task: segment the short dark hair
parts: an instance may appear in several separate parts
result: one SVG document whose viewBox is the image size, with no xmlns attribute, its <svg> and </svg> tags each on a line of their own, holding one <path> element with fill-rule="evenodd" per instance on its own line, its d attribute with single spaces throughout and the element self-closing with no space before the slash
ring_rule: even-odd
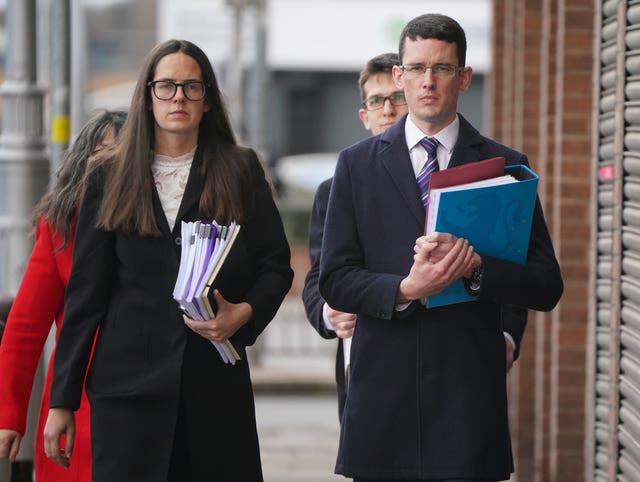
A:
<svg viewBox="0 0 640 482">
<path fill-rule="evenodd" d="M 393 53 L 385 53 L 376 56 L 369 60 L 362 71 L 360 72 L 359 81 L 359 88 L 362 101 L 366 100 L 365 84 L 374 74 L 387 73 L 391 74 L 394 65 L 399 65 L 399 58 L 397 54 Z"/>
<path fill-rule="evenodd" d="M 467 45 L 465 32 L 457 21 L 445 15 L 439 14 L 425 14 L 414 18 L 405 26 L 400 36 L 399 49 L 399 59 L 402 63 L 405 44 L 405 39 L 409 38 L 410 40 L 414 41 L 419 37 L 426 39 L 432 38 L 456 44 L 458 61 L 458 66 L 464 67 L 466 62 L 466 55 Z"/>
</svg>

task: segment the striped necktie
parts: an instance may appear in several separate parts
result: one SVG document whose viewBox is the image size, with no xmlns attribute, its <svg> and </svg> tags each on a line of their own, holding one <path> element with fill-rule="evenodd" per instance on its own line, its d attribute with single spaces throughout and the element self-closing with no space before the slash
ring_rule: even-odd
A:
<svg viewBox="0 0 640 482">
<path fill-rule="evenodd" d="M 429 190 L 429 181 L 432 174 L 440 169 L 439 168 L 437 157 L 437 148 L 439 143 L 437 139 L 428 137 L 425 137 L 419 141 L 420 145 L 427 151 L 427 159 L 422 169 L 417 177 L 417 182 L 420 190 L 422 203 L 425 208 L 428 204 Z"/>
</svg>

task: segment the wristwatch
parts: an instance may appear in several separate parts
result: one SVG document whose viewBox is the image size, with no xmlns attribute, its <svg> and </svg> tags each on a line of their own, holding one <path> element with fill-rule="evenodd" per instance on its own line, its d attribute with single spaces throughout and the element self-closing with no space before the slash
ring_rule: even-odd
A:
<svg viewBox="0 0 640 482">
<path fill-rule="evenodd" d="M 472 296 L 476 297 L 480 294 L 481 289 L 483 274 L 483 267 L 482 262 L 480 265 L 472 270 L 472 273 L 470 278 L 464 280 L 466 289 L 468 293 Z"/>
</svg>

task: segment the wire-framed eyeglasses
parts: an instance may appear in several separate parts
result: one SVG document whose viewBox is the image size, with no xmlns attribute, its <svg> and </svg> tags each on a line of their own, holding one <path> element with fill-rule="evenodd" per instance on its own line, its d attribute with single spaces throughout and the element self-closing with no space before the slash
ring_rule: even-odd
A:
<svg viewBox="0 0 640 482">
<path fill-rule="evenodd" d="M 432 75 L 438 77 L 450 77 L 457 73 L 461 72 L 465 68 L 451 64 L 441 63 L 437 63 L 430 66 L 422 64 L 415 64 L 401 65 L 400 67 L 404 74 L 408 78 L 417 78 L 426 74 L 427 70 L 431 70 Z"/>
<path fill-rule="evenodd" d="M 381 109 L 384 105 L 387 100 L 394 106 L 399 106 L 406 105 L 406 101 L 405 96 L 403 91 L 397 91 L 388 96 L 372 96 L 366 99 L 362 103 L 362 107 L 366 110 L 371 111 Z"/>
<path fill-rule="evenodd" d="M 184 95 L 188 100 L 194 101 L 198 101 L 204 98 L 206 89 L 203 81 L 187 81 L 180 83 L 169 80 L 155 80 L 147 83 L 147 85 L 151 87 L 154 94 L 159 100 L 171 100 L 176 94 L 178 87 L 182 87 Z"/>
</svg>

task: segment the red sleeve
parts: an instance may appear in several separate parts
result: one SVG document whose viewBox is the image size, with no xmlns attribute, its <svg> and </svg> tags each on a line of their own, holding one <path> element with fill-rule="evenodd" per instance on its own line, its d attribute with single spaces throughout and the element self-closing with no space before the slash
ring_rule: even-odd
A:
<svg viewBox="0 0 640 482">
<path fill-rule="evenodd" d="M 65 286 L 55 256 L 68 255 L 72 248 L 73 243 L 69 243 L 62 252 L 55 252 L 55 248 L 59 246 L 60 236 L 53 232 L 47 223 L 41 220 L 38 225 L 35 244 L 7 321 L 0 348 L 0 428 L 14 429 L 24 434 L 26 422 L 26 415 L 34 377 L 45 341 L 55 320 L 62 316 Z"/>
</svg>

